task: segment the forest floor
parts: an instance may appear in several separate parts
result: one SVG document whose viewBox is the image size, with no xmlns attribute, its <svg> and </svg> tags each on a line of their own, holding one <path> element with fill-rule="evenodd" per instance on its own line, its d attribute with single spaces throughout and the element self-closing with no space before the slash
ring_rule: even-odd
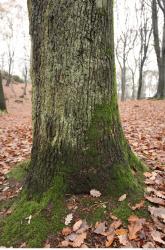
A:
<svg viewBox="0 0 165 250">
<path fill-rule="evenodd" d="M 78 197 L 71 197 L 67 200 L 68 214 L 65 220 L 65 227 L 58 236 L 50 235 L 44 244 L 45 247 L 144 247 L 165 247 L 165 101 L 153 100 L 143 100 L 139 101 L 127 101 L 120 104 L 121 119 L 126 136 L 132 148 L 136 153 L 149 167 L 151 171 L 145 172 L 145 182 L 147 187 L 145 196 L 139 203 L 132 206 L 127 203 L 127 212 L 122 212 L 123 214 L 116 212 L 112 213 L 108 207 L 109 205 L 103 200 L 98 192 L 94 191 L 94 193 L 88 196 Z M 27 97 L 21 98 L 23 84 L 15 84 L 13 88 L 9 87 L 4 87 L 8 113 L 0 115 L 0 202 L 3 203 L 16 197 L 21 189 L 21 183 L 17 181 L 9 183 L 7 175 L 16 164 L 29 158 L 32 144 L 31 109 L 31 86 L 29 85 L 27 91 Z M 2 206 L 0 208 L 0 219 L 10 215 L 12 211 L 9 206 Z M 92 225 L 87 222 L 81 214 L 91 213 L 95 210 L 95 217 Z M 120 204 L 126 202 L 127 197 L 124 193 L 123 196 L 118 198 Z M 20 247 L 27 247 L 26 242 L 21 242 Z M 140 210 L 144 210 L 141 214 Z M 81 210 L 81 213 L 76 212 Z"/>
</svg>

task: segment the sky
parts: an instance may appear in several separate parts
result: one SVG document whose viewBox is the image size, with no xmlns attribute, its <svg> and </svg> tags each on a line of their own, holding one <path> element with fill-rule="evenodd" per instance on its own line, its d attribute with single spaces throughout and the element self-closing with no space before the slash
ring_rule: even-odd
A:
<svg viewBox="0 0 165 250">
<path fill-rule="evenodd" d="M 19 74 L 21 77 L 25 62 L 29 64 L 30 46 L 29 26 L 28 15 L 27 11 L 26 0 L 13 0 L 15 1 L 7 0 L 0 0 L 0 4 L 3 4 L 8 11 L 7 13 L 2 13 L 0 21 L 0 64 L 2 68 L 2 61 L 5 60 L 4 67 L 6 70 L 8 67 L 8 57 L 7 55 L 9 51 L 14 51 L 14 61 L 13 74 Z M 11 29 L 7 28 L 9 25 L 10 22 L 12 25 L 13 32 L 13 36 L 11 35 L 12 33 Z M 10 37 L 6 38 L 7 34 L 12 36 Z"/>
</svg>

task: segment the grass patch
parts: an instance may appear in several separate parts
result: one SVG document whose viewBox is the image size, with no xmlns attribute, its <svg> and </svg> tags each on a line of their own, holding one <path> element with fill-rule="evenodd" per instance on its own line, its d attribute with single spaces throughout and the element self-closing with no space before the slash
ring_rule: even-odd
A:
<svg viewBox="0 0 165 250">
<path fill-rule="evenodd" d="M 145 208 L 138 209 L 134 211 L 131 208 L 132 204 L 131 206 L 130 203 L 126 200 L 122 202 L 115 207 L 112 211 L 113 214 L 123 221 L 123 223 L 127 225 L 128 223 L 128 218 L 132 215 L 134 214 L 138 216 L 139 217 L 148 219 L 149 217 L 150 219 L 150 215 L 147 209 L 147 208 L 143 207 Z"/>
<path fill-rule="evenodd" d="M 17 164 L 13 169 L 12 167 L 12 170 L 7 174 L 7 178 L 9 179 L 13 179 L 17 181 L 22 181 L 26 175 L 27 173 L 28 168 L 30 163 L 30 160 L 26 160 L 22 162 Z"/>
<path fill-rule="evenodd" d="M 97 223 L 95 222 L 100 222 L 105 220 L 106 218 L 106 212 L 105 208 L 101 207 L 96 207 L 98 208 L 95 208 L 92 212 L 88 214 L 87 219 L 86 217 L 88 224 L 89 222 L 89 226 L 90 224 L 94 225 Z"/>
</svg>

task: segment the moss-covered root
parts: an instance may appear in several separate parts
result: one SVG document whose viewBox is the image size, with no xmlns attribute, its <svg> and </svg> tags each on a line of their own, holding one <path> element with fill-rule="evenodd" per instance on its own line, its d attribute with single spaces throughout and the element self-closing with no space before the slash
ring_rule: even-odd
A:
<svg viewBox="0 0 165 250">
<path fill-rule="evenodd" d="M 0 239 L 0 245 L 8 247 L 18 247 L 22 243 L 26 241 L 27 247 L 43 247 L 43 241 L 46 240 L 47 236 L 50 232 L 55 233 L 61 230 L 63 227 L 62 219 L 64 216 L 65 211 L 63 202 L 63 198 L 64 186 L 63 179 L 60 177 L 56 177 L 54 181 L 55 184 L 45 193 L 43 194 L 42 199 L 39 200 L 35 199 L 31 200 L 27 200 L 27 197 L 25 193 L 21 195 L 21 200 L 12 206 L 13 211 L 11 215 L 5 219 L 2 223 L 2 233 Z"/>
</svg>

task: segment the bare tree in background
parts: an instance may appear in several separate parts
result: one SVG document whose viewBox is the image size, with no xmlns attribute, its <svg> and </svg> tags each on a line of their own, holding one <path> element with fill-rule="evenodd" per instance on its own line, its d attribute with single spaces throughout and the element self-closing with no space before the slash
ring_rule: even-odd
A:
<svg viewBox="0 0 165 250">
<path fill-rule="evenodd" d="M 154 44 L 155 51 L 156 53 L 159 76 L 157 92 L 155 96 L 157 98 L 161 98 L 161 99 L 165 98 L 165 0 L 152 0 L 152 24 L 153 28 Z M 158 21 L 158 8 L 162 11 L 163 17 L 163 34 L 162 41 L 160 41 L 160 37 Z"/>
<path fill-rule="evenodd" d="M 4 93 L 3 88 L 2 82 L 2 78 L 1 71 L 0 72 L 0 111 L 5 111 L 6 109 L 6 105 Z"/>
<path fill-rule="evenodd" d="M 6 86 L 9 86 L 11 82 L 12 78 L 12 72 L 14 64 L 14 58 L 15 54 L 14 47 L 12 43 L 13 37 L 13 25 L 12 20 L 9 16 L 7 19 L 8 29 L 10 29 L 6 32 L 5 36 L 6 35 L 7 51 L 7 56 L 8 60 L 7 58 L 8 68 L 8 76 L 6 84 Z"/>
<path fill-rule="evenodd" d="M 28 79 L 29 63 L 30 61 L 29 56 L 26 45 L 24 45 L 24 51 L 23 66 L 22 73 L 24 81 L 24 85 L 25 83 L 23 90 L 23 95 L 22 93 L 23 98 L 27 93 L 26 91 L 27 89 Z M 24 40 L 25 42 L 25 38 L 24 36 Z"/>
<path fill-rule="evenodd" d="M 131 51 L 134 48 L 135 42 L 137 38 L 137 31 L 129 27 L 128 22 L 129 24 L 128 16 L 128 12 L 125 21 L 125 30 L 121 32 L 121 33 L 118 39 L 117 38 L 116 51 L 116 58 L 120 67 L 121 73 L 121 101 L 124 101 L 126 96 L 126 78 L 127 66 L 129 55 Z"/>
<path fill-rule="evenodd" d="M 142 96 L 143 80 L 143 76 L 144 66 L 147 59 L 149 49 L 149 45 L 152 33 L 152 26 L 150 22 L 150 18 L 148 10 L 146 5 L 144 1 L 141 1 L 141 3 L 140 10 L 137 9 L 136 14 L 137 12 L 137 18 L 139 18 L 139 10 L 140 12 L 140 24 L 139 28 L 140 44 L 140 49 L 139 68 L 139 75 L 138 88 L 137 99 L 140 99 Z"/>
<path fill-rule="evenodd" d="M 129 62 L 131 63 L 128 62 L 128 67 L 129 70 L 131 75 L 132 85 L 132 98 L 133 100 L 136 99 L 136 84 L 137 86 L 136 81 L 136 75 L 139 63 L 139 62 L 135 55 L 133 57 L 133 62 Z"/>
</svg>

